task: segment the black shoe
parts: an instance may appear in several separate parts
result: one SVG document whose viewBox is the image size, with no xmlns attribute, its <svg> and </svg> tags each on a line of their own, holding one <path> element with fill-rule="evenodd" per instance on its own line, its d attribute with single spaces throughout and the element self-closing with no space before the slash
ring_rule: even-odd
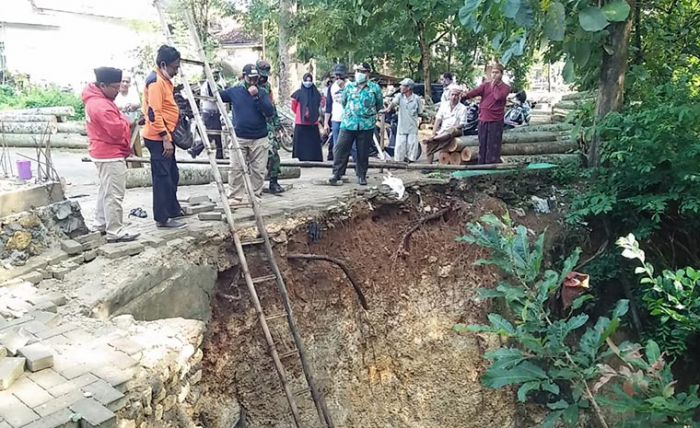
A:
<svg viewBox="0 0 700 428">
<path fill-rule="evenodd" d="M 366 177 L 358 177 L 358 183 L 363 186 L 367 185 L 367 181 Z"/>
<path fill-rule="evenodd" d="M 331 176 L 327 181 L 328 184 L 338 186 L 343 184 L 343 180 L 334 176 Z"/>
<path fill-rule="evenodd" d="M 183 223 L 170 219 L 164 223 L 160 222 L 156 222 L 156 227 L 159 228 L 180 228 L 185 226 L 185 224 Z"/>
<path fill-rule="evenodd" d="M 285 190 L 277 181 L 277 179 L 270 179 L 269 190 L 270 194 L 277 194 L 285 192 Z"/>
</svg>

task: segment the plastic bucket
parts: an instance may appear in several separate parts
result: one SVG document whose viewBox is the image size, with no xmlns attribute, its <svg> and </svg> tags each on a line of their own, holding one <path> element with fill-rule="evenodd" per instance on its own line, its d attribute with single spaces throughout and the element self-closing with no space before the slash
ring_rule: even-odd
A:
<svg viewBox="0 0 700 428">
<path fill-rule="evenodd" d="M 18 173 L 18 178 L 22 180 L 29 180 L 32 178 L 31 161 L 27 160 L 17 160 L 16 165 Z"/>
</svg>

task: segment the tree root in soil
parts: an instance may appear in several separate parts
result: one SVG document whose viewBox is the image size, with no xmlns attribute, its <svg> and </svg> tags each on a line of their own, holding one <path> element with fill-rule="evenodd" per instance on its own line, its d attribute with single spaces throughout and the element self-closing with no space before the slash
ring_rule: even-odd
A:
<svg viewBox="0 0 700 428">
<path fill-rule="evenodd" d="M 287 254 L 287 259 L 294 260 L 320 260 L 330 262 L 341 268 L 347 277 L 355 291 L 357 295 L 361 305 L 365 310 L 369 309 L 365 296 L 360 286 L 360 282 L 346 262 L 343 260 L 328 256 L 315 254 Z"/>
<path fill-rule="evenodd" d="M 429 215 L 420 219 L 405 232 L 403 236 L 400 244 L 398 249 L 397 249 L 395 258 L 399 256 L 403 258 L 409 254 L 408 250 L 410 249 L 410 238 L 412 234 L 416 231 L 424 224 L 430 221 L 438 219 L 443 217 L 447 213 L 455 209 L 454 204 L 449 206 L 441 209 L 436 212 Z"/>
</svg>

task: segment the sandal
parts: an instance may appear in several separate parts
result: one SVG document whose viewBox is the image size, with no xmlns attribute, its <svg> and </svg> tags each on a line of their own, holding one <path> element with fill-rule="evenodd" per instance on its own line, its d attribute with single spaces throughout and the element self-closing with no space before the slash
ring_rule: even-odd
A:
<svg viewBox="0 0 700 428">
<path fill-rule="evenodd" d="M 141 208 L 135 208 L 131 210 L 128 216 L 128 217 L 132 217 L 132 216 L 140 218 L 147 218 L 148 216 L 146 212 L 146 211 Z"/>
</svg>

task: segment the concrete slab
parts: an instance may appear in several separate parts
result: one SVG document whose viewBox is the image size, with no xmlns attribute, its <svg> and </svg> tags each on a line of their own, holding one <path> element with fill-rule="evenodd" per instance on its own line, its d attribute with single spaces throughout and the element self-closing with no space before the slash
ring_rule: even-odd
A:
<svg viewBox="0 0 700 428">
<path fill-rule="evenodd" d="M 46 206 L 66 199 L 61 184 L 57 182 L 50 182 L 44 184 L 23 186 L 15 190 L 6 191 L 0 193 L 0 217 L 3 217 L 29 210 L 38 207 Z"/>
<path fill-rule="evenodd" d="M 6 390 L 21 376 L 24 370 L 25 359 L 20 357 L 5 357 L 0 360 L 0 390 Z"/>
</svg>

